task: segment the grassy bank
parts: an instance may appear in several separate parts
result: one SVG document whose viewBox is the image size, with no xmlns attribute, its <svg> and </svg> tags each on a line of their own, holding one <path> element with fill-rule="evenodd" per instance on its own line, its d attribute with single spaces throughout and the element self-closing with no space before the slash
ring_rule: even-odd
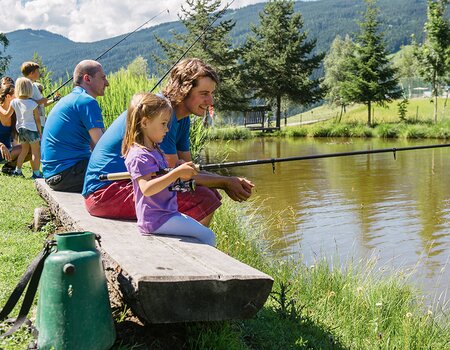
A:
<svg viewBox="0 0 450 350">
<path fill-rule="evenodd" d="M 340 110 L 325 104 L 304 113 L 289 117 L 286 126 L 283 119 L 281 123 L 282 127 L 280 131 L 269 134 L 251 131 L 241 126 L 213 128 L 209 129 L 209 140 L 227 140 L 246 139 L 259 136 L 290 137 L 358 137 L 367 138 L 371 137 L 388 138 L 421 139 L 425 138 L 436 139 L 450 139 L 450 106 L 445 107 L 445 98 L 440 98 L 438 102 L 439 110 L 438 117 L 439 123 L 433 124 L 433 105 L 429 99 L 411 99 L 407 105 L 404 119 L 400 119 L 398 112 L 398 101 L 394 101 L 383 107 L 375 105 L 373 109 L 374 116 L 372 126 L 367 126 L 367 109 L 365 105 L 352 105 L 347 108 L 347 112 L 340 117 Z"/>
<path fill-rule="evenodd" d="M 404 275 L 399 270 L 389 275 L 378 276 L 372 261 L 334 264 L 322 257 L 312 266 L 306 266 L 302 263 L 270 257 L 269 249 L 264 244 L 264 226 L 252 217 L 245 219 L 240 216 L 241 208 L 233 202 L 226 200 L 215 216 L 212 227 L 218 237 L 218 245 L 221 250 L 273 276 L 275 280 L 273 293 L 261 311 L 252 320 L 167 326 L 141 326 L 130 321 L 124 314 L 116 313 L 116 320 L 120 338 L 115 349 L 350 349 L 445 349 L 450 345 L 448 308 L 426 307 L 419 293 L 410 287 Z M 34 208 L 43 204 L 35 191 L 31 180 L 0 176 L 0 199 L 1 205 L 0 226 L 0 305 L 2 306 L 26 266 L 41 248 L 44 238 L 54 227 L 50 223 L 43 232 L 34 233 L 26 226 L 31 222 Z M 23 349 L 31 338 L 25 330 L 11 338 L 0 341 L 0 348 L 7 350 Z"/>
</svg>

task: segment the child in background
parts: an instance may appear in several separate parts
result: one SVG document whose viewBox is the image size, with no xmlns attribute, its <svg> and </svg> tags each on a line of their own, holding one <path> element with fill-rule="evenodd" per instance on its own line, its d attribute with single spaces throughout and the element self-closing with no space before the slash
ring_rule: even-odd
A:
<svg viewBox="0 0 450 350">
<path fill-rule="evenodd" d="M 173 112 L 170 102 L 166 99 L 150 93 L 141 93 L 133 96 L 127 114 L 125 135 L 122 146 L 122 154 L 126 157 L 125 164 L 132 178 L 138 224 L 140 231 L 145 234 L 159 234 L 195 237 L 203 243 L 215 246 L 215 235 L 211 230 L 190 217 L 180 213 L 178 209 L 176 192 L 169 191 L 168 187 L 179 178 L 186 181 L 198 173 L 192 161 L 183 163 L 164 175 L 157 176 L 157 172 L 168 167 L 167 161 L 158 144 L 162 141 L 168 130 L 168 125 Z"/>
<path fill-rule="evenodd" d="M 32 81 L 33 85 L 33 93 L 31 98 L 38 104 L 38 112 L 40 117 L 41 123 L 41 133 L 45 123 L 46 119 L 45 108 L 54 102 L 55 102 L 59 99 L 48 99 L 43 96 L 43 88 L 42 84 L 36 82 L 40 77 L 40 67 L 38 63 L 32 62 L 24 62 L 21 67 L 21 71 L 24 77 L 25 77 Z"/>
<path fill-rule="evenodd" d="M 16 80 L 15 93 L 16 98 L 11 101 L 8 111 L 0 110 L 3 117 L 10 117 L 15 112 L 17 121 L 16 126 L 18 133 L 19 142 L 22 146 L 21 151 L 17 159 L 16 167 L 12 175 L 17 176 L 23 176 L 21 168 L 30 148 L 32 153 L 31 164 L 33 172 L 32 179 L 42 178 L 40 171 L 40 147 L 39 143 L 41 136 L 41 124 L 37 109 L 38 105 L 31 97 L 33 92 L 33 86 L 30 80 L 22 77 Z"/>
</svg>

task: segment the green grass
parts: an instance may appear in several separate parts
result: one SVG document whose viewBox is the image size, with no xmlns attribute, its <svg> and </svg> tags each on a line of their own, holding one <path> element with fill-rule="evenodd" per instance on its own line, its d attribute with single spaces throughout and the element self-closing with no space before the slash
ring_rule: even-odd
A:
<svg viewBox="0 0 450 350">
<path fill-rule="evenodd" d="M 374 270 L 374 261 L 348 262 L 332 262 L 320 257 L 312 267 L 290 260 L 274 258 L 265 237 L 268 224 L 259 217 L 257 208 L 253 208 L 254 214 L 245 218 L 241 216 L 242 207 L 226 198 L 216 214 L 212 226 L 218 237 L 218 248 L 232 256 L 273 276 L 275 281 L 272 293 L 262 310 L 252 320 L 192 324 L 172 326 L 168 325 L 140 327 L 142 334 L 137 338 L 123 336 L 114 349 L 160 349 L 175 348 L 198 349 L 393 349 L 443 349 L 449 346 L 450 334 L 447 304 L 440 310 L 437 305 L 428 307 L 423 303 L 421 295 L 409 286 L 407 277 L 400 270 L 380 275 Z M 35 191 L 31 180 L 0 176 L 0 201 L 1 205 L 0 234 L 1 243 L 0 250 L 0 305 L 2 305 L 30 261 L 38 252 L 48 231 L 34 233 L 26 226 L 31 222 L 34 208 L 43 204 Z M 24 348 L 31 338 L 24 330 L 14 337 L 0 340 L 0 348 L 7 350 Z M 127 323 L 123 312 L 115 315 L 118 329 Z M 274 213 L 273 218 L 264 219 L 277 221 L 280 213 Z"/>
<path fill-rule="evenodd" d="M 422 98 L 408 99 L 406 119 L 413 122 L 433 121 L 433 111 L 434 107 L 430 99 Z M 288 125 L 294 123 L 299 122 L 301 118 L 322 120 L 323 119 L 337 121 L 340 112 L 340 108 L 333 107 L 326 104 L 306 112 L 288 118 Z M 372 123 L 376 124 L 397 122 L 401 121 L 398 114 L 398 103 L 401 100 L 395 100 L 383 106 L 373 105 Z M 355 104 L 347 107 L 347 112 L 342 116 L 341 123 L 367 123 L 367 105 Z M 446 108 L 444 111 L 445 98 L 438 98 L 438 122 L 450 118 L 450 103 L 448 100 Z"/>
<path fill-rule="evenodd" d="M 0 308 L 2 308 L 10 294 L 22 275 L 25 271 L 27 266 L 43 247 L 44 239 L 46 235 L 45 231 L 35 233 L 27 227 L 32 222 L 34 208 L 42 206 L 43 202 L 36 193 L 32 180 L 28 179 L 12 178 L 0 175 L 0 288 Z M 32 336 L 25 331 L 21 331 L 6 339 L 0 339 L 0 348 L 6 350 L 14 350 L 26 348 L 27 344 L 32 340 Z M 24 167 L 24 172 L 27 177 L 31 176 L 31 171 Z M 19 308 L 17 306 L 12 314 L 17 315 Z"/>
</svg>

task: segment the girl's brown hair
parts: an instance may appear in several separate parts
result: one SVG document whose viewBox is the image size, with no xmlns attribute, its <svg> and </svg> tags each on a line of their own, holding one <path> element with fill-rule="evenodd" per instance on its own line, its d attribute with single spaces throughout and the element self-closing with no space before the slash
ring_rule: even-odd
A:
<svg viewBox="0 0 450 350">
<path fill-rule="evenodd" d="M 127 112 L 126 123 L 126 128 L 124 138 L 122 144 L 122 155 L 126 156 L 133 144 L 144 145 L 144 135 L 141 128 L 141 123 L 144 118 L 152 119 L 166 113 L 172 113 L 172 108 L 170 103 L 166 98 L 155 95 L 151 93 L 137 93 L 132 98 Z"/>
<path fill-rule="evenodd" d="M 5 100 L 8 95 L 14 96 L 14 94 L 15 90 L 14 85 L 2 85 L 4 86 L 0 87 L 0 103 L 2 104 Z"/>
<path fill-rule="evenodd" d="M 163 91 L 163 93 L 171 102 L 175 106 L 182 102 L 196 85 L 199 78 L 208 77 L 212 79 L 217 84 L 219 84 L 219 79 L 215 70 L 198 58 L 189 58 L 181 61 L 172 69 L 170 78 Z"/>
</svg>

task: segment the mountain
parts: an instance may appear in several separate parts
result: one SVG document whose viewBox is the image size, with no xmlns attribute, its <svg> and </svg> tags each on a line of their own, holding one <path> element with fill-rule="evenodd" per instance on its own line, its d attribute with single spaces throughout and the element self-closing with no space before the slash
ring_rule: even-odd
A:
<svg viewBox="0 0 450 350">
<path fill-rule="evenodd" d="M 44 64 L 53 72 L 53 78 L 61 77 L 66 78 L 66 72 L 71 74 L 76 63 L 83 59 L 94 59 L 123 38 L 127 34 L 91 43 L 80 43 L 74 42 L 62 36 L 42 30 L 34 30 L 29 29 L 5 33 L 10 43 L 6 51 L 12 58 L 7 74 L 16 77 L 20 75 L 20 64 L 32 58 L 34 52 L 38 53 L 43 59 Z M 316 51 L 327 51 L 336 36 L 354 35 L 358 30 L 358 23 L 365 8 L 364 0 L 319 0 L 317 1 L 295 1 L 295 10 L 302 14 L 304 21 L 304 30 L 308 32 L 308 39 L 317 39 Z M 395 52 L 403 45 L 411 43 L 411 34 L 414 34 L 419 42 L 423 39 L 423 26 L 426 20 L 426 0 L 378 0 L 377 5 L 380 9 L 380 19 L 385 37 L 388 51 Z M 162 24 L 136 32 L 110 51 L 101 60 L 106 72 L 113 72 L 128 65 L 139 54 L 148 60 L 150 71 L 158 75 L 151 55 L 161 55 L 162 51 L 155 41 L 154 36 L 170 39 L 172 31 L 181 32 L 184 28 L 181 23 L 177 21 Z M 235 19 L 236 24 L 231 34 L 235 46 L 241 45 L 250 31 L 250 26 L 259 22 L 259 13 L 263 10 L 264 2 L 237 9 L 229 10 L 222 19 Z"/>
</svg>

